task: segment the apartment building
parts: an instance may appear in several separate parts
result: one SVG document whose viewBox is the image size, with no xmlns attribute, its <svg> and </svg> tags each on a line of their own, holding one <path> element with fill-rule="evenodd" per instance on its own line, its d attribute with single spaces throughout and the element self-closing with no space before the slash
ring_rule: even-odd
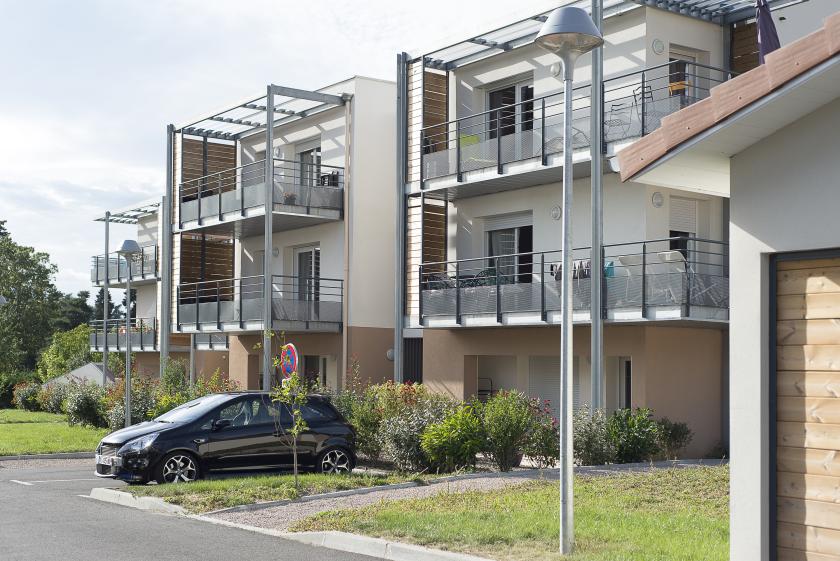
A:
<svg viewBox="0 0 840 561">
<path fill-rule="evenodd" d="M 399 55 L 399 169 L 403 198 L 400 283 L 404 290 L 400 315 L 405 379 L 420 379 L 431 387 L 459 398 L 487 396 L 512 387 L 555 403 L 559 400 L 560 297 L 563 95 L 559 61 L 533 44 L 533 38 L 548 14 L 542 13 L 428 52 Z M 755 53 L 731 49 L 745 33 L 755 33 L 746 9 L 723 18 L 710 12 L 691 17 L 640 2 L 608 0 L 604 3 L 604 117 L 602 126 L 604 227 L 602 316 L 604 320 L 605 400 L 608 409 L 650 406 L 658 416 L 687 422 L 696 434 L 686 453 L 696 457 L 727 441 L 727 335 L 729 314 L 728 199 L 717 192 L 687 192 L 647 182 L 620 183 L 616 155 L 633 141 L 658 129 L 668 116 L 707 97 L 711 88 L 732 78 L 734 58 L 744 67 L 756 64 Z M 590 346 L 590 248 L 590 56 L 578 60 L 572 119 L 574 176 L 574 401 L 577 406 L 591 401 Z M 589 2 L 566 2 L 586 8 Z"/>
<path fill-rule="evenodd" d="M 109 215 L 108 220 L 134 221 L 144 252 L 136 279 L 138 319 L 131 324 L 141 335 L 130 338 L 141 371 L 156 372 L 162 355 L 188 359 L 195 374 L 208 375 L 218 368 L 244 388 L 255 389 L 274 382 L 264 376 L 273 370 L 272 359 L 283 342 L 294 342 L 301 354 L 302 374 L 333 387 L 341 387 L 346 370 L 357 363 L 362 376 L 376 381 L 390 377 L 393 367 L 389 358 L 393 340 L 393 209 L 396 204 L 393 149 L 395 84 L 359 76 L 313 91 L 269 84 L 262 94 L 168 128 L 167 188 L 160 202 Z M 111 255 L 94 259 L 94 279 L 99 282 L 107 261 L 111 286 L 122 286 L 126 272 Z M 111 344 L 113 349 L 126 344 L 119 330 L 107 338 L 92 334 L 92 345 Z"/>
</svg>

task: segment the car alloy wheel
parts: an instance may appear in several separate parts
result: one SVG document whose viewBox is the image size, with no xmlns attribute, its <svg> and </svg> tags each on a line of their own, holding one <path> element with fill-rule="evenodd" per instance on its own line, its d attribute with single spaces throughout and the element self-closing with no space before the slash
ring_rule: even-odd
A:
<svg viewBox="0 0 840 561">
<path fill-rule="evenodd" d="M 321 473 L 349 473 L 351 470 L 351 463 L 350 458 L 347 453 L 340 449 L 333 449 L 324 454 L 321 461 Z"/>
<path fill-rule="evenodd" d="M 174 455 L 165 462 L 162 472 L 164 483 L 170 483 L 189 482 L 197 479 L 198 471 L 193 459 L 187 455 Z"/>
</svg>

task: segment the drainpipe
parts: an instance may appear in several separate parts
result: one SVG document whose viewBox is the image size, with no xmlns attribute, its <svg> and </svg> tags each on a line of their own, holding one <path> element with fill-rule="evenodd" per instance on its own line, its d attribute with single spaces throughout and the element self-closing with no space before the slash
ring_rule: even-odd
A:
<svg viewBox="0 0 840 561">
<path fill-rule="evenodd" d="M 404 53 L 399 53 L 397 59 L 397 78 L 396 137 L 397 157 L 396 164 L 395 253 L 395 295 L 393 359 L 394 367 L 393 377 L 395 383 L 403 383 L 403 345 L 405 282 L 405 245 L 406 225 L 405 188 L 407 151 L 406 70 L 408 55 Z"/>
</svg>

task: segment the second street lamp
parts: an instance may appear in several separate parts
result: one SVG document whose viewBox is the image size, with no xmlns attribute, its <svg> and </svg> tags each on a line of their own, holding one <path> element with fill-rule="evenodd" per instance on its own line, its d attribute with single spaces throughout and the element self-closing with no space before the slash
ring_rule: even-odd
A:
<svg viewBox="0 0 840 561">
<path fill-rule="evenodd" d="M 561 344 L 560 360 L 561 364 L 560 435 L 560 486 L 561 490 L 560 527 L 560 553 L 566 555 L 572 553 L 574 542 L 573 503 L 573 445 L 572 441 L 573 393 L 572 256 L 573 249 L 572 230 L 573 181 L 572 164 L 572 115 L 573 77 L 576 60 L 583 54 L 602 44 L 603 40 L 600 32 L 588 14 L 580 8 L 566 7 L 554 10 L 548 17 L 534 40 L 535 44 L 559 57 L 562 61 L 564 78 L 563 151 L 562 266 Z"/>
<path fill-rule="evenodd" d="M 131 267 L 134 260 L 135 256 L 141 253 L 141 249 L 135 240 L 125 240 L 117 253 L 121 256 L 125 258 L 127 267 L 126 278 L 126 316 L 125 329 L 126 333 L 125 366 L 125 427 L 131 426 Z"/>
</svg>

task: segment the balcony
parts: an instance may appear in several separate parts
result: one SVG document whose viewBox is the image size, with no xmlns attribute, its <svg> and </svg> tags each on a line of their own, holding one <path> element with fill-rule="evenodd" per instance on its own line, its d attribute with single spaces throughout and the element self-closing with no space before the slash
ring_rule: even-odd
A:
<svg viewBox="0 0 840 561">
<path fill-rule="evenodd" d="M 102 352 L 105 348 L 109 351 L 125 351 L 128 343 L 132 352 L 157 351 L 157 318 L 133 318 L 127 332 L 125 319 L 108 320 L 106 331 L 103 320 L 90 321 L 91 331 L 89 337 L 91 352 Z"/>
<path fill-rule="evenodd" d="M 177 286 L 177 329 L 184 332 L 200 332 L 261 331 L 265 328 L 264 317 L 263 276 L 246 277 L 184 284 Z M 296 276 L 274 275 L 272 279 L 272 329 L 292 331 L 321 332 L 337 332 L 341 330 L 343 299 L 343 280 L 323 278 L 301 278 Z"/>
<path fill-rule="evenodd" d="M 695 238 L 668 238 L 637 242 L 607 245 L 604 249 L 602 316 L 610 322 L 635 322 L 689 319 L 710 322 L 728 321 L 728 251 L 726 243 Z M 559 324 L 561 320 L 561 251 L 545 251 L 422 264 L 419 271 L 421 292 L 419 313 L 421 324 L 426 327 L 452 327 Z M 573 290 L 573 321 L 590 322 L 591 284 L 590 248 L 574 249 Z"/>
<path fill-rule="evenodd" d="M 558 180 L 557 171 L 551 169 L 563 165 L 563 132 L 564 114 L 563 93 L 561 92 L 422 128 L 419 145 L 409 157 L 409 169 L 419 169 L 419 180 L 413 189 L 425 191 L 446 189 L 451 199 L 531 186 Z M 603 93 L 604 105 L 603 144 L 608 154 L 614 151 L 616 145 L 641 137 L 659 128 L 662 118 L 709 96 L 710 88 L 732 77 L 728 71 L 697 63 L 681 62 L 661 65 L 605 79 Z M 575 88 L 572 116 L 574 166 L 586 164 L 580 173 L 588 173 L 590 137 L 590 85 Z"/>
<path fill-rule="evenodd" d="M 233 230 L 234 225 L 243 237 L 262 233 L 265 199 L 265 161 L 262 160 L 181 183 L 178 188 L 179 196 L 179 229 L 184 230 L 207 228 L 227 233 Z M 274 230 L 278 231 L 306 226 L 341 219 L 343 210 L 344 168 L 274 158 Z"/>
<path fill-rule="evenodd" d="M 129 270 L 125 259 L 117 257 L 98 255 L 91 258 L 91 281 L 93 285 L 101 287 L 104 283 L 107 263 L 107 270 L 108 278 L 110 286 L 117 286 L 125 283 L 129 275 Z M 158 258 L 158 248 L 156 244 L 142 247 L 141 253 L 131 264 L 130 274 L 132 283 L 141 284 L 157 281 L 159 277 Z"/>
</svg>

